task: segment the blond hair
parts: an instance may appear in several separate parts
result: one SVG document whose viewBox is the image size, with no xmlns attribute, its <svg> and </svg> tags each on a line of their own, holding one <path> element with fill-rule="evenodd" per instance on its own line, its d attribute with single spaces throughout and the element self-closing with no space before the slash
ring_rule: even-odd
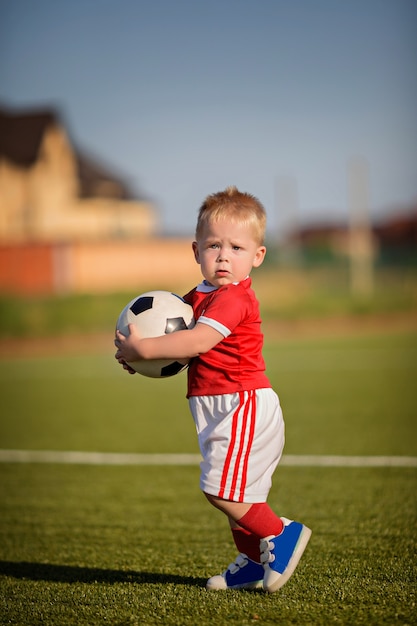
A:
<svg viewBox="0 0 417 626">
<path fill-rule="evenodd" d="M 241 192 L 234 186 L 229 186 L 225 190 L 210 195 L 206 197 L 199 210 L 196 231 L 196 237 L 197 241 L 201 237 L 205 225 L 211 222 L 217 222 L 225 220 L 246 225 L 252 229 L 254 237 L 258 244 L 262 245 L 264 241 L 266 226 L 266 213 L 264 208 L 260 201 L 254 196 L 245 192 Z"/>
</svg>

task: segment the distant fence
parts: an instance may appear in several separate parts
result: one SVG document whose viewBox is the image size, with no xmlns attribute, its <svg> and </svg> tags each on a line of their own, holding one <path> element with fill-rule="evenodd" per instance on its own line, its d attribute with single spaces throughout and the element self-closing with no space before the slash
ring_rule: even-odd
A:
<svg viewBox="0 0 417 626">
<path fill-rule="evenodd" d="M 195 284 L 200 278 L 199 266 L 194 262 L 190 239 L 147 239 L 94 243 L 83 243 L 4 245 L 0 246 L 0 293 L 7 294 L 25 295 L 71 293 L 94 293 L 129 290 L 138 285 L 151 285 L 155 288 L 172 283 Z"/>
</svg>

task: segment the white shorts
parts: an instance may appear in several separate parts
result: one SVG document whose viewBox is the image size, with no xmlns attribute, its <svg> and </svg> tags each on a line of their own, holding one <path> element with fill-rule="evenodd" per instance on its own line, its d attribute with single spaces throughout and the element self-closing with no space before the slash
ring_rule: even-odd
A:
<svg viewBox="0 0 417 626">
<path fill-rule="evenodd" d="M 284 422 L 278 396 L 270 387 L 257 390 L 210 396 L 191 396 L 188 403 L 196 425 L 200 450 L 203 458 L 201 465 L 200 487 L 204 492 L 230 501 L 250 503 L 266 502 L 272 483 L 272 475 L 281 457 L 284 445 Z"/>
</svg>

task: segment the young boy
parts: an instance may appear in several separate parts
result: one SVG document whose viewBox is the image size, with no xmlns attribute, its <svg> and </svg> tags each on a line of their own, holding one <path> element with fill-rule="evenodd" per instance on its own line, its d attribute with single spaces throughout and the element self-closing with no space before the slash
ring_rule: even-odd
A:
<svg viewBox="0 0 417 626">
<path fill-rule="evenodd" d="M 133 373 L 127 362 L 141 359 L 190 358 L 187 398 L 196 426 L 202 456 L 200 486 L 209 502 L 227 516 L 239 555 L 226 571 L 207 580 L 207 589 L 262 588 L 268 592 L 274 592 L 285 584 L 295 569 L 312 533 L 305 525 L 276 515 L 266 502 L 271 485 L 272 475 L 280 459 L 284 444 L 284 424 L 279 400 L 265 374 L 265 366 L 262 354 L 263 339 L 259 306 L 251 286 L 250 271 L 262 264 L 266 251 L 264 240 L 266 221 L 265 211 L 258 199 L 232 186 L 224 191 L 207 196 L 199 211 L 195 240 L 192 245 L 196 261 L 201 267 L 203 282 L 184 297 L 193 307 L 196 323 L 193 328 L 154 338 L 141 338 L 133 324 L 129 327 L 130 335 L 126 337 L 117 331 L 115 342 L 117 349 L 115 357 L 129 372 Z"/>
</svg>

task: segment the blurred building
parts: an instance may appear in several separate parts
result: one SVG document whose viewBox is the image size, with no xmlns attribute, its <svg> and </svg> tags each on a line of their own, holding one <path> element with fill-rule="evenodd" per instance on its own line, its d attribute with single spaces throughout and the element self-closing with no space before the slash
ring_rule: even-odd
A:
<svg viewBox="0 0 417 626">
<path fill-rule="evenodd" d="M 394 210 L 388 215 L 369 225 L 368 241 L 369 253 L 375 261 L 381 264 L 400 264 L 404 265 L 417 264 L 417 207 L 401 212 Z M 313 224 L 303 225 L 295 231 L 291 233 L 284 246 L 296 245 L 302 258 L 307 261 L 313 263 L 321 262 L 328 263 L 347 258 L 351 252 L 352 240 L 352 230 L 347 223 L 340 222 L 335 224 L 330 218 Z"/>
<path fill-rule="evenodd" d="M 67 131 L 56 112 L 48 110 L 14 113 L 0 108 L 0 243 L 14 243 L 72 241 L 95 241 L 120 237 L 148 237 L 156 232 L 157 224 L 156 212 L 149 202 L 133 197 L 126 183 L 78 150 L 71 142 Z"/>
<path fill-rule="evenodd" d="M 146 283 L 155 288 L 168 284 L 174 276 L 195 280 L 197 266 L 193 263 L 190 241 L 166 240 L 157 237 L 158 219 L 156 208 L 148 201 L 133 194 L 126 182 L 110 170 L 75 147 L 59 115 L 53 110 L 14 112 L 0 108 L 0 293 L 23 294 L 45 294 L 136 289 L 138 285 Z"/>
</svg>

